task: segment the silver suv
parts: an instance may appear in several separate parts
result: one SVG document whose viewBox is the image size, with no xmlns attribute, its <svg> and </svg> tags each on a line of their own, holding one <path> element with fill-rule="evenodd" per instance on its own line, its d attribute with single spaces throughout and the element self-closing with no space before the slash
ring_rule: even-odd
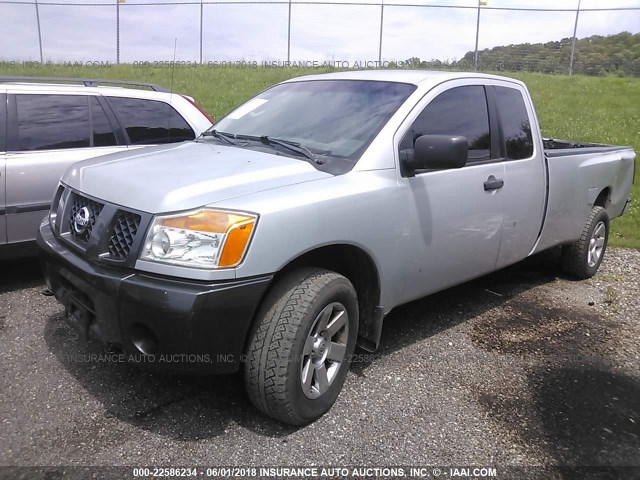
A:
<svg viewBox="0 0 640 480">
<path fill-rule="evenodd" d="M 47 211 L 61 175 L 69 165 L 75 162 L 111 153 L 125 151 L 143 146 L 193 140 L 212 125 L 212 118 L 189 97 L 172 93 L 157 85 L 121 81 L 103 80 L 0 76 L 0 257 L 30 251 L 40 223 Z M 143 87 L 147 90 L 109 86 L 97 86 L 109 84 Z"/>
</svg>

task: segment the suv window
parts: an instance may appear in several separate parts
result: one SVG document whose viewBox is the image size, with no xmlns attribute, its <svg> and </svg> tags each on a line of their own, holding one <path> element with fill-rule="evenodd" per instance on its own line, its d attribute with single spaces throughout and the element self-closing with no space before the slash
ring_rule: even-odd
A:
<svg viewBox="0 0 640 480">
<path fill-rule="evenodd" d="M 469 142 L 469 160 L 482 160 L 489 159 L 491 155 L 491 142 L 488 110 L 485 91 L 483 86 L 463 86 L 453 88 L 442 93 L 429 103 L 414 122 L 400 144 L 401 150 L 414 148 L 414 142 L 419 136 L 427 134 L 460 135 L 466 137 Z"/>
<path fill-rule="evenodd" d="M 89 109 L 87 96 L 79 95 L 73 95 L 15 94 L 18 120 L 18 150 L 34 150 L 90 147 Z"/>
<path fill-rule="evenodd" d="M 496 95 L 496 100 L 499 112 L 504 138 L 506 145 L 506 153 L 508 159 L 522 159 L 531 157 L 533 154 L 533 141 L 530 122 L 522 94 L 519 90 L 506 87 L 495 87 Z"/>
<path fill-rule="evenodd" d="M 118 97 L 109 97 L 108 101 L 129 137 L 131 144 L 156 144 L 176 142 L 195 139 L 195 135 L 192 129 L 180 114 L 172 107 L 166 103 L 159 101 Z"/>
<path fill-rule="evenodd" d="M 118 145 L 117 143 L 114 130 L 104 110 L 100 104 L 97 98 L 92 96 L 90 99 L 90 106 L 92 122 L 92 146 L 97 147 Z"/>
</svg>

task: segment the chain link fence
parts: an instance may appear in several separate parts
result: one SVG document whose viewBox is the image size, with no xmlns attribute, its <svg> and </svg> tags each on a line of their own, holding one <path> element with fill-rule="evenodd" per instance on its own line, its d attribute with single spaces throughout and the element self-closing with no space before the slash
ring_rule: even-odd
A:
<svg viewBox="0 0 640 480">
<path fill-rule="evenodd" d="M 640 23 L 640 4 L 625 0 L 611 0 L 605 3 L 594 0 L 451 0 L 447 2 L 433 0 L 423 3 L 377 0 L 245 0 L 154 1 L 138 0 L 89 1 L 85 0 L 0 0 L 0 23 L 4 24 L 0 38 L 0 61 L 89 62 L 100 64 L 170 61 L 201 63 L 241 61 L 254 64 L 314 66 L 318 64 L 357 68 L 394 66 L 502 71 L 535 71 L 547 73 L 602 75 L 640 75 Z"/>
</svg>

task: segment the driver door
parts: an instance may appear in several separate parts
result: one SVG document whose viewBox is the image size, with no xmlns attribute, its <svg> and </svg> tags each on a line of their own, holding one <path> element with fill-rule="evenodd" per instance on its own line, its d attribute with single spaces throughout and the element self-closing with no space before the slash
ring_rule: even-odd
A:
<svg viewBox="0 0 640 480">
<path fill-rule="evenodd" d="M 439 86 L 427 95 L 422 110 L 402 134 L 398 151 L 413 149 L 415 140 L 421 135 L 436 134 L 466 137 L 469 142 L 469 154 L 466 166 L 455 169 L 417 171 L 414 177 L 399 179 L 407 190 L 408 207 L 415 230 L 411 238 L 412 247 L 411 264 L 404 270 L 413 273 L 405 278 L 403 289 L 411 300 L 485 274 L 495 269 L 499 251 L 503 226 L 503 195 L 492 179 L 504 180 L 505 170 L 499 154 L 499 140 L 490 127 L 490 115 L 484 85 L 470 85 L 452 86 Z"/>
</svg>

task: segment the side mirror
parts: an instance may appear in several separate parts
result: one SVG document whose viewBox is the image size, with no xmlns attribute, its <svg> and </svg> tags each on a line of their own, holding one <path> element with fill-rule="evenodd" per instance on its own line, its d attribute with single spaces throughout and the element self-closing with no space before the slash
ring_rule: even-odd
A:
<svg viewBox="0 0 640 480">
<path fill-rule="evenodd" d="M 463 167 L 467 163 L 469 145 L 467 139 L 462 136 L 432 135 L 422 135 L 416 139 L 414 149 L 412 150 L 404 150 L 400 152 L 400 161 L 403 176 L 410 177 L 415 176 L 415 171 L 422 169 L 450 169 Z"/>
</svg>

